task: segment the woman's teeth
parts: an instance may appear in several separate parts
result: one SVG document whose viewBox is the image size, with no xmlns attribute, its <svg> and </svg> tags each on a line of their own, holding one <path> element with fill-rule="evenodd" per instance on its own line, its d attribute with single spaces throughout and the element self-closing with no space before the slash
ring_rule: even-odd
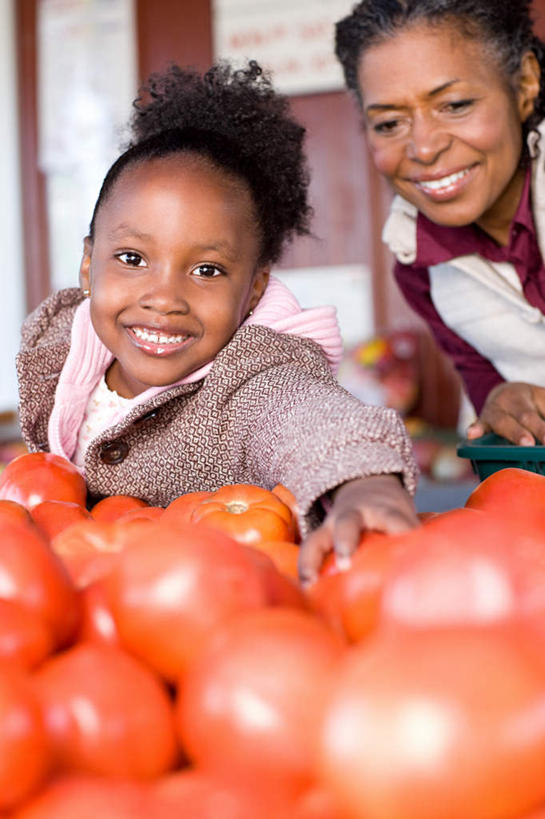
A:
<svg viewBox="0 0 545 819">
<path fill-rule="evenodd" d="M 178 344 L 184 341 L 188 337 L 183 335 L 166 335 L 153 332 L 140 328 L 133 327 L 132 331 L 136 337 L 142 340 L 157 344 Z"/>
<path fill-rule="evenodd" d="M 463 170 L 436 180 L 422 180 L 417 183 L 419 187 L 423 188 L 425 190 L 437 191 L 448 187 L 454 184 L 469 173 L 469 169 L 465 169 Z"/>
</svg>

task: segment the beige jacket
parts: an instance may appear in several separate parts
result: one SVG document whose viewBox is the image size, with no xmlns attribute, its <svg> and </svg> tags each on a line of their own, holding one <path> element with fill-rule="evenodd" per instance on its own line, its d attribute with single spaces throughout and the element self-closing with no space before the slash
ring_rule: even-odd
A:
<svg viewBox="0 0 545 819">
<path fill-rule="evenodd" d="M 342 389 L 332 375 L 323 352 L 315 342 L 257 326 L 248 326 L 237 331 L 228 345 L 219 354 L 209 374 L 199 382 L 174 387 L 135 407 L 123 420 L 90 442 L 85 461 L 86 484 L 93 499 L 113 494 L 128 494 L 143 498 L 152 504 L 164 506 L 185 492 L 214 489 L 231 483 L 254 483 L 270 489 L 280 481 L 295 493 L 301 509 L 304 534 L 324 516 L 318 498 L 341 483 L 356 477 L 387 473 L 400 473 L 409 492 L 415 490 L 416 470 L 411 444 L 401 420 L 393 410 L 366 406 Z M 72 317 L 81 297 L 81 290 L 73 288 L 51 295 L 26 319 L 17 364 L 20 392 L 20 415 L 23 437 L 31 451 L 48 449 L 47 428 L 57 382 L 69 348 Z"/>
</svg>

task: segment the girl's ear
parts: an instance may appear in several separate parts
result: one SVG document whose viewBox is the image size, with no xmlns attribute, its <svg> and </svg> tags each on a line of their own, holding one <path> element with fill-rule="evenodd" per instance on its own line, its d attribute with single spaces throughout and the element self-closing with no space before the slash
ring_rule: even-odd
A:
<svg viewBox="0 0 545 819">
<path fill-rule="evenodd" d="M 90 291 L 91 265 L 92 241 L 90 237 L 86 236 L 83 242 L 83 253 L 80 265 L 79 276 L 79 281 L 81 289 L 88 292 Z"/>
<path fill-rule="evenodd" d="M 253 279 L 248 310 L 251 311 L 255 308 L 264 292 L 268 283 L 270 275 L 270 268 L 268 265 L 267 267 L 259 268 L 256 272 Z"/>
<path fill-rule="evenodd" d="M 534 112 L 535 102 L 540 92 L 541 76 L 541 68 L 536 56 L 533 51 L 528 51 L 522 56 L 518 82 L 518 105 L 521 122 L 525 122 Z"/>
</svg>

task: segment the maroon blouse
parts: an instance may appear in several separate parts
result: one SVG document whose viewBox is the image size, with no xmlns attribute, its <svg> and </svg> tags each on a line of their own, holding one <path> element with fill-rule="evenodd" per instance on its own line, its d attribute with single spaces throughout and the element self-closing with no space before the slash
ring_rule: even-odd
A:
<svg viewBox="0 0 545 819">
<path fill-rule="evenodd" d="M 446 326 L 431 300 L 428 267 L 453 259 L 462 255 L 477 254 L 489 260 L 499 262 L 510 262 L 516 269 L 527 301 L 545 314 L 545 267 L 538 243 L 531 206 L 530 183 L 531 175 L 528 169 L 520 202 L 511 226 L 508 246 L 501 246 L 477 226 L 472 225 L 455 228 L 436 225 L 419 212 L 417 219 L 417 256 L 414 264 L 406 265 L 396 261 L 394 269 L 394 276 L 408 303 L 428 324 L 439 346 L 453 361 L 463 380 L 468 394 L 478 414 L 490 390 L 504 380 L 492 364 L 452 330 Z"/>
</svg>

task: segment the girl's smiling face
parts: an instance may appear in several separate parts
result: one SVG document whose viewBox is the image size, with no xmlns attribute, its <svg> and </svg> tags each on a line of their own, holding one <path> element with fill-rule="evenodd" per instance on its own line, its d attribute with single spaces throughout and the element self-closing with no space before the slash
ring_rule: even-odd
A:
<svg viewBox="0 0 545 819">
<path fill-rule="evenodd" d="M 94 240 L 86 239 L 80 271 L 81 286 L 91 291 L 91 319 L 98 336 L 116 358 L 107 373 L 107 385 L 125 397 L 132 397 L 152 386 L 164 386 L 175 382 L 212 360 L 226 344 L 260 298 L 268 282 L 268 268 L 259 266 L 260 234 L 249 186 L 195 155 L 176 154 L 127 166 L 97 212 Z"/>
<path fill-rule="evenodd" d="M 365 51 L 361 58 L 358 72 L 368 143 L 376 167 L 390 182 L 396 192 L 412 203 L 431 220 L 444 226 L 460 226 L 476 222 L 501 242 L 505 238 L 520 197 L 523 175 L 519 168 L 522 145 L 522 123 L 531 113 L 539 88 L 539 68 L 533 53 L 524 56 L 516 88 L 508 82 L 496 59 L 481 41 L 464 37 L 453 26 L 420 24 L 406 29 Z"/>
</svg>

